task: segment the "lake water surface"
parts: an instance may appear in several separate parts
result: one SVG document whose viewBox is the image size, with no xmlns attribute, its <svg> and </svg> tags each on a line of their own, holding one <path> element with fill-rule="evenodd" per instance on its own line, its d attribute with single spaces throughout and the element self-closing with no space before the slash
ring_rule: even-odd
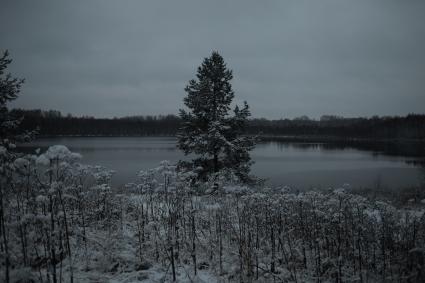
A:
<svg viewBox="0 0 425 283">
<path fill-rule="evenodd" d="M 259 143 L 250 155 L 255 163 L 252 167 L 252 173 L 259 177 L 268 179 L 266 184 L 273 186 L 281 186 L 286 185 L 296 189 L 324 188 L 337 187 L 348 184 L 353 188 L 402 188 L 422 185 L 425 179 L 425 170 L 419 161 L 423 160 L 423 152 L 409 145 L 403 149 L 379 145 L 364 144 L 360 146 L 334 143 L 324 143 L 271 141 Z M 23 147 L 30 152 L 38 148 L 44 150 L 51 145 L 60 144 L 67 146 L 71 151 L 81 153 L 83 157 L 82 162 L 86 164 L 101 165 L 116 171 L 113 182 L 116 186 L 135 181 L 139 171 L 157 167 L 160 161 L 165 160 L 175 162 L 185 157 L 176 147 L 176 139 L 164 137 L 68 137 L 64 138 L 41 138 Z"/>
</svg>

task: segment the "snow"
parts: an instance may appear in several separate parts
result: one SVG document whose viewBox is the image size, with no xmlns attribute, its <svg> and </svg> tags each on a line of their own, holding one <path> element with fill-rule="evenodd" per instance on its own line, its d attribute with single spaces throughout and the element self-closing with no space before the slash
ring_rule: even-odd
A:
<svg viewBox="0 0 425 283">
<path fill-rule="evenodd" d="M 15 167 L 20 168 L 24 168 L 29 166 L 29 161 L 26 159 L 22 158 L 19 158 L 15 159 L 14 163 Z"/>
<path fill-rule="evenodd" d="M 45 155 L 41 155 L 37 157 L 36 162 L 38 165 L 42 165 L 46 166 L 50 165 L 50 161 Z"/>
<path fill-rule="evenodd" d="M 17 170 L 12 181 L 16 190 L 8 192 L 6 204 L 6 227 L 9 237 L 12 282 L 30 280 L 39 281 L 40 274 L 45 280 L 52 268 L 48 245 L 53 245 L 58 255 L 62 252 L 64 259 L 54 266 L 63 283 L 69 282 L 72 267 L 75 282 L 172 282 L 171 247 L 174 253 L 176 281 L 181 282 L 243 282 L 253 280 L 256 269 L 250 275 L 248 265 L 258 267 L 259 282 L 283 281 L 314 282 L 320 277 L 320 281 L 334 281 L 337 275 L 342 281 L 359 280 L 358 265 L 358 249 L 362 254 L 362 274 L 367 274 L 370 282 L 381 279 L 383 265 L 379 254 L 375 260 L 371 255 L 375 248 L 383 249 L 387 258 L 391 254 L 394 259 L 386 271 L 395 280 L 405 278 L 399 270 L 408 270 L 407 264 L 424 255 L 425 225 L 424 202 L 411 207 L 398 208 L 385 201 L 375 201 L 349 193 L 346 187 L 320 192 L 313 191 L 294 193 L 289 187 L 271 188 L 255 188 L 241 184 L 227 172 L 219 172 L 205 182 L 193 182 L 194 171 L 180 172 L 168 161 L 162 161 L 158 167 L 151 170 L 140 171 L 135 181 L 120 189 L 110 186 L 115 171 L 99 166 L 86 166 L 78 163 L 79 156 L 63 146 L 52 146 L 44 153 L 16 158 L 11 164 L 18 169 L 32 166 L 33 170 Z M 42 262 L 37 268 L 23 263 L 21 228 L 26 230 L 27 257 L 32 263 Z M 72 257 L 63 249 L 67 246 L 65 230 L 69 232 L 69 243 Z M 0 278 L 4 278 L 4 252 L 0 261 Z M 193 256 L 196 256 L 196 277 L 194 271 Z M 416 238 L 412 239 L 411 231 L 415 231 Z M 338 257 L 338 246 L 343 251 Z M 408 274 L 416 276 L 415 269 Z M 273 261 L 275 270 L 270 269 Z M 26 191 L 28 181 L 30 190 Z"/>
<path fill-rule="evenodd" d="M 36 202 L 43 203 L 47 203 L 48 199 L 47 196 L 42 195 L 38 195 L 36 198 Z"/>
<path fill-rule="evenodd" d="M 66 146 L 62 145 L 55 145 L 50 147 L 49 147 L 45 154 L 44 155 L 46 159 L 52 160 L 56 159 L 71 160 L 75 160 L 80 159 L 82 158 L 81 154 L 71 152 Z"/>
</svg>

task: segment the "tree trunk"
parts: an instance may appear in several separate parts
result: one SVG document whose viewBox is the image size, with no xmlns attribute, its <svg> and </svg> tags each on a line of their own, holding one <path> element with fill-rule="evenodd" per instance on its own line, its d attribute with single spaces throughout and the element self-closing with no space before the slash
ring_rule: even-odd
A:
<svg viewBox="0 0 425 283">
<path fill-rule="evenodd" d="M 217 173 L 219 171 L 218 168 L 218 154 L 216 153 L 214 153 L 213 165 L 214 169 L 214 173 Z"/>
<path fill-rule="evenodd" d="M 10 282 L 9 274 L 10 262 L 8 248 L 8 243 L 7 239 L 4 215 L 3 195 L 1 188 L 0 189 L 0 205 L 1 205 L 0 209 L 0 213 L 1 229 L 3 240 L 4 245 L 5 261 L 5 282 L 8 283 Z"/>
<path fill-rule="evenodd" d="M 173 282 L 176 282 L 176 273 L 175 269 L 174 254 L 174 250 L 172 242 L 170 248 L 171 257 L 172 273 L 173 278 Z"/>
<path fill-rule="evenodd" d="M 196 232 L 195 221 L 195 217 L 193 213 L 192 215 L 192 254 L 191 254 L 193 262 L 194 268 L 194 274 L 197 275 L 197 267 L 196 250 L 196 242 L 195 244 L 196 238 Z"/>
</svg>

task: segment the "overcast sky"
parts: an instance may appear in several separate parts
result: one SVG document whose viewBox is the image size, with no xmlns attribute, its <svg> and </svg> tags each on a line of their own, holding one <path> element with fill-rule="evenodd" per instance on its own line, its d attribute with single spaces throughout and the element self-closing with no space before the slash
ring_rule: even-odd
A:
<svg viewBox="0 0 425 283">
<path fill-rule="evenodd" d="M 254 117 L 279 118 L 306 115 L 317 118 L 324 114 L 333 114 L 347 116 L 400 115 L 425 112 L 425 1 L 360 0 L 308 1 L 157 1 L 2 1 L 0 9 L 0 50 L 9 49 L 14 62 L 9 69 L 17 76 L 27 79 L 21 95 L 12 106 L 26 108 L 55 109 L 67 113 L 100 117 L 177 113 L 185 96 L 184 87 L 190 79 L 194 78 L 197 66 L 214 50 L 219 51 L 234 74 L 233 85 L 237 103 L 247 100 Z"/>
</svg>

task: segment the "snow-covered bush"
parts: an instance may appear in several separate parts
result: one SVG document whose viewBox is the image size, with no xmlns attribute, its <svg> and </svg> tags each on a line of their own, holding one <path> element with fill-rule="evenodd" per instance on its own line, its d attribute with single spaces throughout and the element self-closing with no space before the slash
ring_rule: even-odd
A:
<svg viewBox="0 0 425 283">
<path fill-rule="evenodd" d="M 158 168 L 140 172 L 136 181 L 126 186 L 124 191 L 111 186 L 112 171 L 99 166 L 87 166 L 79 163 L 80 156 L 61 146 L 54 146 L 45 152 L 16 158 L 7 164 L 8 188 L 2 191 L 4 215 L 0 228 L 7 241 L 2 236 L 2 256 L 7 246 L 11 269 L 9 275 L 36 281 L 79 281 L 85 276 L 96 273 L 100 281 L 127 273 L 137 278 L 153 278 L 159 274 L 164 281 L 186 277 L 190 281 L 206 274 L 218 280 L 239 281 L 291 281 L 295 282 L 316 281 L 422 281 L 424 276 L 425 216 L 423 207 L 397 208 L 387 202 L 375 201 L 348 193 L 345 189 L 323 192 L 292 193 L 289 188 L 253 188 L 240 184 L 226 173 L 218 173 L 205 182 L 199 182 L 194 172 L 180 172 L 167 161 L 161 162 Z M 6 257 L 1 256 L 0 278 L 5 277 L 4 262 Z M 148 272 L 156 269 L 155 275 Z"/>
</svg>

